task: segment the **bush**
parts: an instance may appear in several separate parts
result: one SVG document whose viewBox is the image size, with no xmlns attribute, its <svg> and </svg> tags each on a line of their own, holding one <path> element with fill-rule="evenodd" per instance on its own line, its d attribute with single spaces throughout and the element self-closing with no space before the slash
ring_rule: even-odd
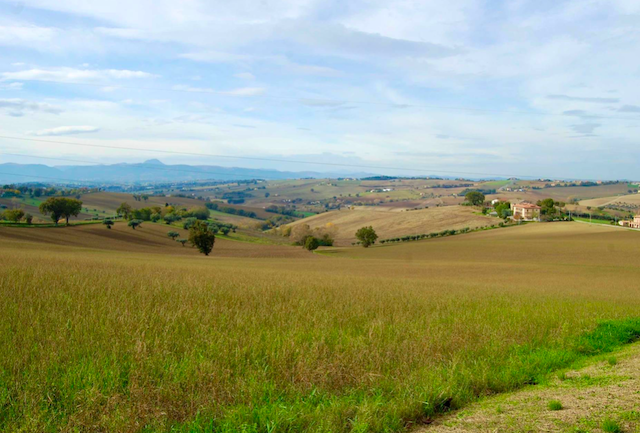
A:
<svg viewBox="0 0 640 433">
<path fill-rule="evenodd" d="M 304 247 L 304 248 L 310 251 L 316 250 L 319 247 L 320 243 L 318 239 L 312 236 L 310 236 L 305 240 Z"/>
<path fill-rule="evenodd" d="M 558 411 L 563 409 L 563 407 L 560 401 L 556 400 L 550 400 L 547 406 L 549 410 L 554 411 Z"/>
</svg>

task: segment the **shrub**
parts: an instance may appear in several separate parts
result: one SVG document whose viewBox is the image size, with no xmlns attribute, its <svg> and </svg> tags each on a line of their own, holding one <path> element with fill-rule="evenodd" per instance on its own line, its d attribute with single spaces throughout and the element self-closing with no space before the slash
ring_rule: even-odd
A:
<svg viewBox="0 0 640 433">
<path fill-rule="evenodd" d="M 558 411 L 563 409 L 563 407 L 560 401 L 556 400 L 553 400 L 549 401 L 547 406 L 549 410 L 554 411 Z"/>
<path fill-rule="evenodd" d="M 106 229 L 111 229 L 111 226 L 115 224 L 114 223 L 113 221 L 109 219 L 105 219 L 102 224 L 106 226 L 108 228 Z"/>
<path fill-rule="evenodd" d="M 183 238 L 175 240 L 178 242 L 184 247 L 184 245 L 189 241 L 186 239 L 182 239 Z"/>
<path fill-rule="evenodd" d="M 167 234 L 167 236 L 174 240 L 180 235 L 178 232 L 173 231 L 169 231 Z"/>
<path fill-rule="evenodd" d="M 304 248 L 310 251 L 312 251 L 318 248 L 320 244 L 319 240 L 313 236 L 309 236 L 305 241 Z"/>
</svg>

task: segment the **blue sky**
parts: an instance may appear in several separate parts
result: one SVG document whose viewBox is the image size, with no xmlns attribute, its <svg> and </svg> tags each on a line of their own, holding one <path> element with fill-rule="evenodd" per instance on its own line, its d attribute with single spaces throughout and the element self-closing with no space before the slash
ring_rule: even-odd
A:
<svg viewBox="0 0 640 433">
<path fill-rule="evenodd" d="M 153 149 L 361 165 L 378 165 L 416 169 L 415 174 L 477 172 L 541 177 L 640 178 L 640 3 L 636 0 L 515 1 L 309 0 L 166 1 L 0 0 L 0 135 L 146 149 L 142 151 L 95 148 L 0 138 L 0 162 L 66 163 L 35 158 L 45 156 L 107 163 L 158 158 L 167 163 L 192 163 L 299 170 L 333 171 L 333 167 L 280 162 L 254 162 L 225 158 L 158 155 Z"/>
</svg>

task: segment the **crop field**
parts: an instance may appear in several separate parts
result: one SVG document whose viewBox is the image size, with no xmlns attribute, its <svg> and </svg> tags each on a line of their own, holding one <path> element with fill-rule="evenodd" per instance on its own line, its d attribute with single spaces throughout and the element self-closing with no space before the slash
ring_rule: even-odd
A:
<svg viewBox="0 0 640 433">
<path fill-rule="evenodd" d="M 625 204 L 636 205 L 640 205 L 640 194 L 632 194 L 616 196 L 597 198 L 599 199 L 584 200 L 579 203 L 583 206 L 589 206 L 594 207 L 608 205 Z"/>
<path fill-rule="evenodd" d="M 355 232 L 361 227 L 371 225 L 376 231 L 380 239 L 408 235 L 436 232 L 446 229 L 459 229 L 467 227 L 474 228 L 501 223 L 500 219 L 476 214 L 472 208 L 463 206 L 453 206 L 435 207 L 426 209 L 408 210 L 384 206 L 386 207 L 358 207 L 319 214 L 315 216 L 294 222 L 289 225 L 308 224 L 311 228 L 322 227 L 329 223 L 333 223 L 337 230 L 336 239 L 336 245 L 350 245 L 355 239 Z"/>
<path fill-rule="evenodd" d="M 535 224 L 407 244 L 368 248 L 333 248 L 316 255 L 291 247 L 262 245 L 218 240 L 211 257 L 201 256 L 166 239 L 166 227 L 146 223 L 134 231 L 121 224 L 109 230 L 99 225 L 50 229 L 0 228 L 0 428 L 4 432 L 32 431 L 45 432 L 108 431 L 131 432 L 403 432 L 451 408 L 460 407 L 483 395 L 515 389 L 579 358 L 623 342 L 630 332 L 640 332 L 639 322 L 585 339 L 602 321 L 637 318 L 640 305 L 639 286 L 640 233 L 577 223 Z"/>
</svg>

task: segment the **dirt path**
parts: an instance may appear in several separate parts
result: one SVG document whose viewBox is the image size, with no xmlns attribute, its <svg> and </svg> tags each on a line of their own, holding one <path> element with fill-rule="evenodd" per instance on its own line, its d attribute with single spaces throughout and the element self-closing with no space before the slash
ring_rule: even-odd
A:
<svg viewBox="0 0 640 433">
<path fill-rule="evenodd" d="M 582 369 L 562 372 L 544 385 L 532 386 L 520 391 L 487 398 L 462 410 L 454 412 L 436 420 L 433 424 L 414 431 L 414 433 L 510 432 L 562 432 L 585 433 L 589 432 L 634 433 L 640 432 L 640 343 L 636 343 L 614 354 L 600 358 L 596 363 Z M 560 402 L 562 409 L 553 411 L 549 405 L 554 400 Z"/>
</svg>

